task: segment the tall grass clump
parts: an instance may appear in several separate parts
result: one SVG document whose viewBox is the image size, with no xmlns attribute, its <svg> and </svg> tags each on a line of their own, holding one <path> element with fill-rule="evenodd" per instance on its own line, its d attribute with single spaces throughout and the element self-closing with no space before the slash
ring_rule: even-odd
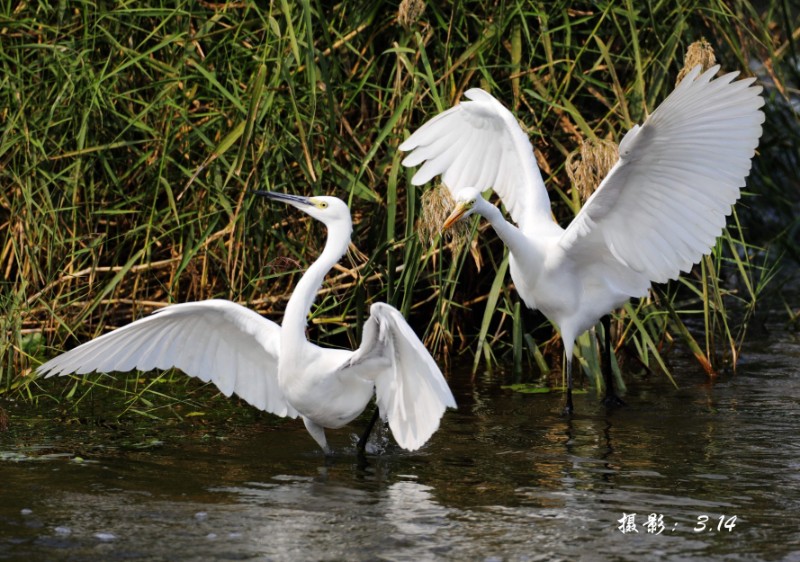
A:
<svg viewBox="0 0 800 562">
<path fill-rule="evenodd" d="M 615 343 L 648 366 L 666 369 L 665 351 L 678 341 L 687 345 L 710 373 L 736 360 L 747 323 L 773 269 L 761 246 L 771 241 L 751 231 L 750 208 L 778 202 L 774 216 L 790 216 L 798 198 L 789 196 L 792 163 L 782 150 L 800 138 L 792 97 L 792 35 L 798 27 L 798 12 L 784 5 L 762 9 L 756 3 L 683 0 L 638 8 L 631 2 L 462 2 L 458 3 L 289 1 L 216 3 L 186 1 L 45 3 L 0 0 L 0 267 L 3 273 L 0 297 L 0 389 L 22 389 L 34 398 L 84 391 L 77 381 L 31 383 L 31 371 L 42 359 L 169 303 L 216 297 L 239 301 L 278 321 L 298 276 L 319 253 L 325 232 L 319 225 L 247 195 L 253 188 L 339 196 L 351 204 L 355 226 L 353 251 L 328 278 L 309 321 L 310 338 L 332 345 L 357 345 L 359 325 L 371 302 L 380 298 L 399 307 L 444 364 L 466 349 L 478 364 L 513 361 L 519 371 L 548 369 L 556 352 L 552 329 L 522 307 L 507 279 L 504 248 L 483 226 L 457 240 L 417 236 L 427 189 L 413 187 L 396 146 L 427 118 L 455 103 L 470 86 L 486 87 L 513 108 L 530 133 L 559 222 L 568 222 L 584 198 L 569 180 L 567 162 L 580 161 L 579 147 L 616 141 L 672 90 L 689 44 L 705 37 L 725 69 L 757 73 L 771 84 L 768 123 L 790 129 L 766 132 L 751 188 L 712 255 L 680 282 L 656 288 L 651 299 L 631 303 L 616 316 Z M 155 413 L 162 398 L 153 385 L 133 376 L 116 383 L 139 411 Z M 592 341 L 580 344 L 582 357 L 592 358 Z M 782 166 L 787 175 L 771 176 L 772 166 Z"/>
</svg>

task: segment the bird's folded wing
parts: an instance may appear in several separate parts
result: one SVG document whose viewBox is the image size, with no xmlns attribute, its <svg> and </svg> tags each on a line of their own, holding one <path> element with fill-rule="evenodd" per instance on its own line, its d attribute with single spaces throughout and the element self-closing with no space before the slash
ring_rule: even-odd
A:
<svg viewBox="0 0 800 562">
<path fill-rule="evenodd" d="M 761 87 L 751 85 L 754 79 L 746 79 L 733 82 L 736 72 L 711 80 L 720 67 L 714 67 L 700 75 L 700 67 L 695 67 L 643 124 L 630 130 L 620 143 L 620 159 L 565 231 L 560 241 L 561 247 L 568 251 L 583 251 L 582 244 L 596 246 L 598 239 L 602 239 L 607 250 L 619 261 L 657 283 L 678 277 L 680 271 L 688 271 L 714 244 L 725 224 L 725 220 L 745 183 L 762 129 L 763 121 Z"/>
<path fill-rule="evenodd" d="M 173 305 L 99 337 L 58 356 L 39 367 L 36 372 L 49 376 L 76 373 L 105 372 L 177 368 L 189 375 L 215 384 L 226 397 L 234 393 L 255 407 L 280 416 L 296 417 L 298 413 L 286 400 L 278 384 L 277 374 L 278 354 L 280 346 L 280 326 L 243 306 L 223 299 Z"/>
<path fill-rule="evenodd" d="M 391 306 L 383 303 L 376 303 L 371 306 L 371 315 L 364 327 L 361 345 L 348 362 L 351 366 L 363 361 L 377 360 L 382 367 L 375 378 L 376 398 L 382 417 L 387 420 L 393 435 L 399 445 L 408 450 L 416 450 L 426 443 L 439 426 L 440 420 L 447 407 L 456 408 L 455 400 L 441 372 L 433 359 L 400 312 Z"/>
<path fill-rule="evenodd" d="M 423 125 L 398 147 L 403 151 L 411 151 L 401 164 L 411 167 L 424 163 L 412 178 L 412 184 L 422 185 L 441 173 L 442 180 L 454 197 L 462 188 L 471 187 L 484 191 L 490 187 L 496 191 L 510 215 L 524 232 L 527 222 L 535 220 L 550 220 L 550 202 L 535 159 L 529 139 L 509 110 L 488 93 L 478 88 L 467 90 L 464 96 L 473 101 L 465 101 L 438 115 Z"/>
</svg>

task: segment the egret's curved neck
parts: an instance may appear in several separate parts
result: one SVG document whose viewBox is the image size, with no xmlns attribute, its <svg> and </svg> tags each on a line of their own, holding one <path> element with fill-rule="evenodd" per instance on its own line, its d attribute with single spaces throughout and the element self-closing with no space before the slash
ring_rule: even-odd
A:
<svg viewBox="0 0 800 562">
<path fill-rule="evenodd" d="M 543 260 L 543 255 L 537 255 L 540 253 L 533 240 L 529 238 L 517 227 L 505 219 L 500 209 L 493 205 L 487 203 L 480 208 L 480 213 L 491 225 L 499 237 L 514 255 L 516 259 L 528 256 L 534 260 L 539 261 Z"/>
<path fill-rule="evenodd" d="M 308 314 L 326 275 L 345 253 L 350 241 L 352 230 L 352 224 L 348 222 L 336 226 L 340 228 L 328 228 L 328 236 L 323 252 L 312 264 L 301 278 L 287 304 L 281 330 L 281 360 L 287 360 L 292 356 L 303 351 L 304 346 L 307 342 L 305 331 Z"/>
</svg>

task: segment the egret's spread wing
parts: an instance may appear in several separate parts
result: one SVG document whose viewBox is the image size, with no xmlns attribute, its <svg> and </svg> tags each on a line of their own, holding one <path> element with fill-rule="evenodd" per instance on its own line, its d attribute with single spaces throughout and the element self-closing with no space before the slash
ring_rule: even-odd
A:
<svg viewBox="0 0 800 562">
<path fill-rule="evenodd" d="M 695 67 L 643 124 L 630 130 L 620 143 L 620 159 L 563 234 L 560 243 L 565 250 L 580 252 L 582 245 L 595 245 L 600 238 L 616 259 L 655 282 L 664 282 L 691 268 L 712 246 L 724 227 L 725 220 L 745 183 L 762 129 L 763 121 L 761 87 L 752 86 L 753 78 L 733 82 L 736 72 L 711 80 L 720 67 L 714 67 L 699 76 L 700 67 Z"/>
<path fill-rule="evenodd" d="M 277 367 L 280 344 L 280 326 L 239 304 L 223 300 L 208 300 L 173 305 L 99 337 L 58 356 L 39 367 L 37 372 L 48 376 L 75 373 L 105 372 L 178 368 L 189 375 L 215 384 L 226 397 L 235 393 L 253 406 L 280 416 L 296 417 L 298 413 L 286 400 L 278 384 Z"/>
<path fill-rule="evenodd" d="M 410 167 L 424 163 L 412 178 L 412 184 L 422 185 L 441 173 L 442 180 L 454 197 L 464 187 L 473 187 L 483 191 L 491 187 L 497 192 L 510 215 L 524 232 L 531 221 L 550 220 L 550 202 L 528 138 L 510 111 L 487 92 L 476 88 L 466 91 L 465 96 L 472 101 L 462 102 L 428 121 L 398 147 L 403 151 L 411 151 L 401 164 Z"/>
<path fill-rule="evenodd" d="M 361 345 L 348 362 L 349 367 L 364 361 L 379 359 L 381 365 L 389 364 L 382 368 L 375 379 L 376 399 L 383 418 L 388 420 L 393 436 L 399 445 L 408 450 L 415 450 L 423 446 L 438 428 L 442 415 L 447 407 L 456 407 L 454 398 L 441 372 L 433 359 L 400 312 L 391 306 L 383 303 L 375 303 L 370 307 L 371 315 L 364 327 Z"/>
</svg>

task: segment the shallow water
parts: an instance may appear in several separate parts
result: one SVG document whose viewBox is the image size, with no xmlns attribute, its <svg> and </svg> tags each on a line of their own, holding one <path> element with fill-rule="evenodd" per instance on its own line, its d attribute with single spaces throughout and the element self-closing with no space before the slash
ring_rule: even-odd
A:
<svg viewBox="0 0 800 562">
<path fill-rule="evenodd" d="M 627 407 L 607 413 L 592 392 L 576 396 L 577 415 L 568 420 L 559 415 L 563 397 L 558 394 L 523 395 L 502 389 L 503 374 L 472 376 L 463 371 L 450 375 L 460 409 L 446 413 L 441 429 L 423 450 L 411 455 L 390 447 L 361 466 L 353 453 L 352 436 L 365 422 L 328 434 L 338 454 L 326 460 L 299 422 L 244 417 L 217 427 L 163 427 L 160 422 L 146 422 L 146 435 L 123 440 L 121 428 L 30 421 L 18 407 L 11 410 L 11 430 L 0 434 L 0 555 L 2 560 L 248 560 L 800 560 L 800 366 L 800 342 L 795 334 L 780 330 L 764 341 L 751 343 L 737 374 L 709 384 L 691 362 L 675 371 L 682 388 L 674 389 L 663 377 L 628 381 Z"/>
</svg>

